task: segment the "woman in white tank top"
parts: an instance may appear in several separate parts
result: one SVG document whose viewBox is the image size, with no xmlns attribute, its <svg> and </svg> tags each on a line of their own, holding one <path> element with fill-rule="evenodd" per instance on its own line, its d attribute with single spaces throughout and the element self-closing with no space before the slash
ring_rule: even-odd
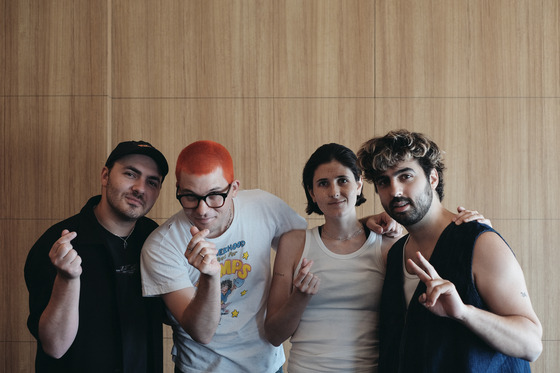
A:
<svg viewBox="0 0 560 373">
<path fill-rule="evenodd" d="M 276 345 L 291 337 L 292 347 L 290 351 L 288 373 L 307 372 L 367 372 L 376 371 L 378 348 L 377 328 L 378 320 L 378 306 L 384 275 L 386 253 L 396 239 L 369 231 L 357 218 L 356 207 L 364 202 L 361 173 L 356 163 L 356 155 L 349 149 L 339 144 L 326 144 L 317 149 L 308 161 L 303 172 L 303 185 L 308 199 L 307 214 L 316 213 L 325 216 L 325 225 L 304 231 L 295 231 L 287 233 L 281 238 L 276 257 L 265 325 L 266 335 L 270 342 Z"/>
</svg>

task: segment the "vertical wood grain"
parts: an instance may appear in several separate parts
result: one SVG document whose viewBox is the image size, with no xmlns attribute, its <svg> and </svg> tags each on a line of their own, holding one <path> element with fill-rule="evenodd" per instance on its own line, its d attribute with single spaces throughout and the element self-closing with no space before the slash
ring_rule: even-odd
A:
<svg viewBox="0 0 560 373">
<path fill-rule="evenodd" d="M 170 172 L 150 217 L 161 223 L 179 209 L 174 196 L 174 166 L 179 151 L 194 140 L 211 139 L 222 143 L 231 151 L 243 188 L 261 188 L 278 195 L 304 216 L 305 200 L 300 183 L 303 164 L 320 144 L 336 141 L 356 150 L 363 141 L 401 127 L 428 133 L 446 152 L 446 206 L 453 210 L 459 203 L 483 212 L 511 245 L 523 267 L 533 303 L 545 329 L 543 354 L 532 366 L 534 373 L 558 371 L 559 327 L 556 316 L 560 297 L 560 277 L 556 268 L 560 200 L 557 194 L 560 133 L 560 3 L 556 0 L 446 0 L 276 0 L 188 0 L 18 1 L 0 0 L 0 134 L 2 175 L 0 199 L 0 253 L 3 258 L 0 289 L 6 300 L 0 307 L 0 371 L 32 372 L 36 344 L 26 329 L 27 303 L 22 263 L 32 242 L 50 225 L 77 212 L 89 196 L 99 193 L 99 174 L 109 151 L 121 140 L 144 139 L 159 148 L 169 160 Z M 364 186 L 368 201 L 359 211 L 360 216 L 382 210 L 371 185 Z M 165 372 L 172 372 L 170 329 L 166 327 L 164 347 Z M 321 223 L 322 218 L 307 215 L 310 227 Z"/>
<path fill-rule="evenodd" d="M 272 97 L 272 69 L 273 65 L 272 34 L 272 2 L 235 0 L 226 2 L 219 0 L 164 1 L 136 0 L 113 1 L 113 27 L 112 44 L 114 77 L 118 76 L 113 87 L 114 97 L 165 97 L 170 99 L 178 97 Z"/>
<path fill-rule="evenodd" d="M 7 97 L 6 103 L 3 151 L 5 159 L 4 178 L 0 182 L 4 191 L 0 197 L 3 208 L 0 212 L 0 218 L 17 218 L 21 219 L 44 218 L 60 219 L 75 214 L 82 206 L 89 196 L 100 193 L 100 180 L 101 170 L 107 156 L 105 148 L 105 119 L 106 101 L 101 97 Z"/>
<path fill-rule="evenodd" d="M 105 17 L 107 12 L 107 1 L 71 0 L 53 0 L 49 1 L 30 0 L 6 1 L 3 9 L 5 24 L 5 68 L 0 72 L 6 95 L 106 95 L 107 42 Z"/>
<path fill-rule="evenodd" d="M 377 0 L 376 5 L 376 47 L 376 95 L 386 97 L 555 97 L 560 94 L 558 40 L 560 36 L 558 25 L 559 13 L 557 1 L 538 1 L 528 0 L 511 2 L 507 0 L 488 1 L 484 0 L 469 1 L 457 0 L 443 2 L 432 0 L 409 1 L 405 0 Z"/>
<path fill-rule="evenodd" d="M 275 2 L 275 43 L 274 76 L 275 97 L 372 97 L 374 93 L 374 28 L 376 21 L 374 17 L 374 2 L 367 0 L 313 0 L 309 1 L 284 0 Z"/>
</svg>

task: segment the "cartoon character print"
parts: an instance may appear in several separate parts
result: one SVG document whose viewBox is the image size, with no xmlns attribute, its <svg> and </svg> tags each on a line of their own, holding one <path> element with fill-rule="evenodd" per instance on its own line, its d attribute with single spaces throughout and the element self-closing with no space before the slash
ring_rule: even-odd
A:
<svg viewBox="0 0 560 373">
<path fill-rule="evenodd" d="M 228 307 L 232 304 L 228 300 L 231 296 L 237 292 L 236 302 L 239 303 L 239 298 L 247 294 L 247 289 L 240 290 L 243 286 L 247 277 L 251 270 L 251 265 L 247 262 L 249 258 L 249 253 L 244 251 L 245 241 L 240 241 L 222 248 L 218 252 L 218 260 L 221 264 L 221 315 L 226 315 L 231 314 L 231 317 L 239 317 L 239 309 L 230 310 Z"/>
</svg>

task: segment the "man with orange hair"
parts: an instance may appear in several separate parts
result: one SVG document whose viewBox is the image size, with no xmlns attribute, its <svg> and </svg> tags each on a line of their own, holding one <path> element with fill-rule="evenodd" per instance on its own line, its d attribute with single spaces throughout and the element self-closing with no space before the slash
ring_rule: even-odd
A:
<svg viewBox="0 0 560 373">
<path fill-rule="evenodd" d="M 229 153 L 222 145 L 211 141 L 198 141 L 186 147 L 179 155 L 176 168 L 177 197 L 183 209 L 154 231 L 146 241 L 142 255 L 142 267 L 143 295 L 148 296 L 161 296 L 166 306 L 173 330 L 174 345 L 173 356 L 176 372 L 245 372 L 250 371 L 277 372 L 285 361 L 282 347 L 273 347 L 264 337 L 263 328 L 268 290 L 271 278 L 270 263 L 270 248 L 275 247 L 281 235 L 290 230 L 306 228 L 306 221 L 279 198 L 262 190 L 240 190 L 240 182 L 234 178 L 233 162 Z"/>
</svg>

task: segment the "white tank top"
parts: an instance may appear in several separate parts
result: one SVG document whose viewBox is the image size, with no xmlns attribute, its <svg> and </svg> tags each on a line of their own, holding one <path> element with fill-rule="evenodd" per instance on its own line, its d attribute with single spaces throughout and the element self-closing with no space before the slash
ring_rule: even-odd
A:
<svg viewBox="0 0 560 373">
<path fill-rule="evenodd" d="M 407 308 L 419 283 L 419 278 L 415 274 L 411 274 L 407 272 L 406 265 L 406 257 L 405 252 L 409 237 L 408 236 L 403 247 L 403 272 L 404 276 L 403 280 L 404 286 L 404 291 L 406 303 L 405 303 Z"/>
<path fill-rule="evenodd" d="M 343 371 L 364 372 L 377 372 L 379 349 L 379 304 L 385 272 L 381 249 L 381 236 L 371 231 L 369 237 L 361 248 L 351 254 L 343 255 L 333 253 L 324 245 L 320 237 L 318 227 L 306 231 L 306 240 L 302 257 L 315 261 L 311 270 L 321 281 L 318 293 L 312 297 L 302 316 L 298 327 L 291 339 L 292 347 L 290 351 L 288 369 L 290 373 L 311 372 L 339 372 Z M 301 264 L 301 259 L 295 272 L 297 273 Z"/>
</svg>

